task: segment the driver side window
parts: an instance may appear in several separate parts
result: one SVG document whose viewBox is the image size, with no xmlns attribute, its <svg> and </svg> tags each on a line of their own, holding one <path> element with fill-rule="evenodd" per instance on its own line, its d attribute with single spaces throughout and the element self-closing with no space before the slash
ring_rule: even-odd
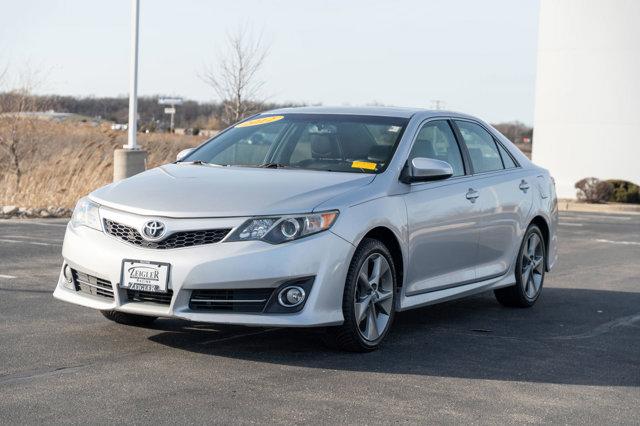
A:
<svg viewBox="0 0 640 426">
<path fill-rule="evenodd" d="M 409 156 L 409 160 L 419 157 L 434 159 L 444 161 L 450 164 L 453 169 L 453 176 L 460 176 L 464 175 L 464 167 L 461 153 L 453 132 L 449 124 L 446 120 L 428 121 L 419 131 Z"/>
</svg>

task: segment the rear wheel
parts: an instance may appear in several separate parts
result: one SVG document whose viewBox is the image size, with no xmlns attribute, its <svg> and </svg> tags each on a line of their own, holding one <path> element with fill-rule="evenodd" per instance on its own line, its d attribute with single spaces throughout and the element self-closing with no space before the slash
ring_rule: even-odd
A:
<svg viewBox="0 0 640 426">
<path fill-rule="evenodd" d="M 327 333 L 329 343 L 344 350 L 356 352 L 366 352 L 376 349 L 389 331 L 394 317 L 394 305 L 396 286 L 396 274 L 391 254 L 386 246 L 380 241 L 373 239 L 365 239 L 357 249 L 351 262 L 346 281 L 343 297 L 343 312 L 345 320 L 342 326 L 328 328 Z"/>
<path fill-rule="evenodd" d="M 545 274 L 545 266 L 546 250 L 543 237 L 539 228 L 535 225 L 531 225 L 525 234 L 518 256 L 516 266 L 516 284 L 512 286 L 500 289 L 494 291 L 495 296 L 500 303 L 506 306 L 517 307 L 530 307 L 534 305 L 542 290 Z"/>
<path fill-rule="evenodd" d="M 110 320 L 120 324 L 134 326 L 147 326 L 154 322 L 158 317 L 151 316 L 139 315 L 120 312 L 118 311 L 110 310 L 108 311 L 100 311 L 104 317 Z"/>
</svg>

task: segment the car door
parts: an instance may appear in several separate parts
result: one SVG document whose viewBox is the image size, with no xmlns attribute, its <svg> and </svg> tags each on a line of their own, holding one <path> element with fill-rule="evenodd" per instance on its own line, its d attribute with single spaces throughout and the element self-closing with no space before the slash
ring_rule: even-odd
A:
<svg viewBox="0 0 640 426">
<path fill-rule="evenodd" d="M 478 193 L 477 206 L 482 217 L 478 249 L 477 280 L 484 280 L 503 275 L 508 271 L 515 258 L 532 204 L 532 185 L 536 183 L 528 176 L 528 172 L 517 165 L 516 161 L 493 135 L 479 123 L 469 120 L 454 120 L 458 133 L 467 148 L 473 172 L 471 187 Z"/>
<path fill-rule="evenodd" d="M 408 160 L 417 157 L 432 158 L 448 162 L 454 170 L 454 176 L 441 181 L 412 183 L 409 192 L 404 195 L 408 218 L 409 261 L 405 283 L 405 292 L 407 296 L 443 289 L 475 280 L 478 248 L 480 212 L 473 198 L 468 198 L 470 177 L 467 171 L 459 144 L 456 138 L 450 121 L 441 118 L 423 123 L 414 141 Z"/>
</svg>

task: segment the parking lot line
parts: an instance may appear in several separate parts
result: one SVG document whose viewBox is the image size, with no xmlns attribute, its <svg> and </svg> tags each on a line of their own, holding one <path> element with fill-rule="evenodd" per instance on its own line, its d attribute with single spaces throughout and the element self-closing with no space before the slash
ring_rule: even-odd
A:
<svg viewBox="0 0 640 426">
<path fill-rule="evenodd" d="M 14 224 L 25 225 L 33 225 L 53 227 L 66 227 L 68 223 L 50 223 L 30 220 L 28 219 L 7 219 L 2 221 L 2 223 Z"/>
<path fill-rule="evenodd" d="M 629 245 L 640 246 L 640 242 L 630 241 L 616 241 L 604 239 L 595 239 L 592 241 L 603 243 L 613 244 L 624 245 Z"/>
<path fill-rule="evenodd" d="M 580 227 L 585 226 L 581 223 L 567 222 L 559 222 L 559 225 L 562 226 L 567 226 Z"/>
<path fill-rule="evenodd" d="M 47 243 L 31 241 L 24 241 L 5 239 L 0 239 L 0 242 L 9 243 L 24 244 L 37 245 L 46 246 L 50 246 L 61 247 L 62 245 L 63 244 L 51 243 Z"/>
<path fill-rule="evenodd" d="M 634 326 L 636 322 L 640 322 L 640 314 L 636 314 L 619 318 L 600 325 L 589 331 L 580 334 L 564 336 L 558 336 L 552 337 L 552 339 L 563 340 L 572 340 L 593 338 L 609 332 L 619 327 Z"/>
<path fill-rule="evenodd" d="M 560 218 L 567 218 L 579 220 L 584 220 L 588 221 L 601 220 L 606 219 L 604 220 L 621 221 L 630 221 L 632 218 L 632 216 L 615 215 L 598 214 L 594 214 L 589 215 L 571 214 L 561 214 Z"/>
<path fill-rule="evenodd" d="M 62 240 L 60 239 L 55 239 L 39 237 L 28 236 L 16 235 L 3 235 L 2 238 L 15 239 L 36 240 L 54 243 L 58 243 Z"/>
<path fill-rule="evenodd" d="M 1 274 L 0 273 L 0 278 L 5 279 L 15 279 L 16 277 L 16 276 Z"/>
</svg>

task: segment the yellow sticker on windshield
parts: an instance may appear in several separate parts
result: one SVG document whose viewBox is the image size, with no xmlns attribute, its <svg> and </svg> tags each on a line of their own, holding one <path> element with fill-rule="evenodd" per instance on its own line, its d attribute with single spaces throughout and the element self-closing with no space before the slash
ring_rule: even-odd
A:
<svg viewBox="0 0 640 426">
<path fill-rule="evenodd" d="M 370 170 L 376 170 L 377 168 L 377 164 L 373 162 L 359 161 L 353 161 L 351 166 L 352 168 L 356 168 Z"/>
<path fill-rule="evenodd" d="M 247 127 L 265 124 L 274 122 L 282 119 L 285 117 L 280 115 L 281 116 L 272 116 L 260 118 L 255 119 L 243 122 L 235 126 L 236 128 Z"/>
</svg>

